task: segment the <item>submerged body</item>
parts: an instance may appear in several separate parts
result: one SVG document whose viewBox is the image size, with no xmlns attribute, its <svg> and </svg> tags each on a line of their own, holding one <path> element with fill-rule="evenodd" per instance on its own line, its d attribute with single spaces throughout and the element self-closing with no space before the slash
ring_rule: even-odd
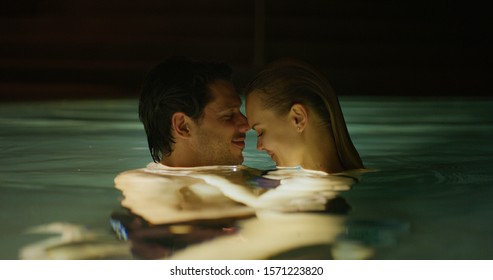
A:
<svg viewBox="0 0 493 280">
<path fill-rule="evenodd" d="M 140 258 L 203 259 L 260 259 L 271 258 L 288 251 L 309 246 L 330 246 L 344 230 L 344 219 L 350 207 L 338 194 L 348 190 L 355 181 L 353 177 L 329 175 L 325 172 L 305 170 L 301 168 L 283 168 L 267 172 L 260 177 L 257 171 L 243 166 L 220 166 L 185 168 L 168 167 L 161 164 L 151 163 L 146 168 L 124 172 L 115 179 L 116 188 L 123 192 L 122 206 L 151 224 L 143 227 L 142 222 L 128 222 L 130 240 L 135 251 Z M 323 258 L 334 258 L 329 251 Z M 159 244 L 151 240 L 162 240 Z M 367 258 L 370 251 L 364 251 Z"/>
</svg>

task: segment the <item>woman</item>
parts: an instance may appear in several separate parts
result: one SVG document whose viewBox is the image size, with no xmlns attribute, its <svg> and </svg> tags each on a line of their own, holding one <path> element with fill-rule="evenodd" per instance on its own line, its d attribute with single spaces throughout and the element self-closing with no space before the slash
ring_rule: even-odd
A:
<svg viewBox="0 0 493 280">
<path fill-rule="evenodd" d="M 337 97 L 326 78 L 313 68 L 303 63 L 291 60 L 285 60 L 270 65 L 260 72 L 246 88 L 246 106 L 247 116 L 250 127 L 256 131 L 258 136 L 257 149 L 266 151 L 279 167 L 294 167 L 298 166 L 306 169 L 323 171 L 329 173 L 337 173 L 343 171 L 364 168 L 361 159 L 350 138 Z"/>
</svg>

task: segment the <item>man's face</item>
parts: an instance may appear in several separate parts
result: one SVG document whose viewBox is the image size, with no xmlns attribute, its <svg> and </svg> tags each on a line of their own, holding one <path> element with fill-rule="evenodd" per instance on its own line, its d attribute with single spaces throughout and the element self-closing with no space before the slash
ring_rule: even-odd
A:
<svg viewBox="0 0 493 280">
<path fill-rule="evenodd" d="M 193 142 L 193 147 L 197 153 L 199 165 L 232 165 L 241 164 L 243 161 L 242 151 L 245 146 L 245 137 L 249 127 L 246 117 L 240 112 L 241 100 L 231 82 L 224 80 L 217 80 L 209 84 L 209 89 L 213 99 L 204 107 L 203 117 L 196 124 Z"/>
</svg>

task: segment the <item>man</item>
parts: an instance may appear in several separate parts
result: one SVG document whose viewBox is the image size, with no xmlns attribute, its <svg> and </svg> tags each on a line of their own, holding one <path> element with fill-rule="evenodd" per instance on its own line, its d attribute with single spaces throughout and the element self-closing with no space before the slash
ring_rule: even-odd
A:
<svg viewBox="0 0 493 280">
<path fill-rule="evenodd" d="M 245 134 L 249 127 L 246 118 L 240 111 L 241 101 L 231 81 L 232 69 L 225 64 L 194 62 L 186 59 L 174 58 L 166 61 L 155 67 L 147 76 L 142 87 L 139 108 L 139 116 L 144 126 L 147 136 L 149 148 L 154 161 L 170 167 L 186 167 L 220 165 L 237 165 L 243 162 L 242 151 L 245 145 Z"/>
<path fill-rule="evenodd" d="M 232 69 L 225 64 L 198 62 L 182 58 L 171 58 L 153 68 L 144 80 L 139 105 L 139 117 L 144 126 L 153 162 L 144 168 L 122 172 L 115 179 L 115 185 L 124 195 L 121 205 L 153 225 L 161 224 L 169 225 L 169 232 L 182 231 L 181 226 L 177 227 L 172 224 L 197 221 L 249 216 L 253 214 L 253 209 L 230 199 L 214 185 L 206 182 L 201 176 L 205 174 L 219 174 L 232 180 L 244 180 L 244 176 L 253 176 L 254 170 L 241 165 L 243 161 L 242 151 L 245 146 L 245 136 L 249 128 L 247 120 L 240 111 L 241 101 L 231 81 Z M 139 234 L 146 231 L 137 226 Z M 119 224 L 122 219 L 117 219 L 114 223 Z M 138 231 L 133 230 L 135 238 Z"/>
</svg>

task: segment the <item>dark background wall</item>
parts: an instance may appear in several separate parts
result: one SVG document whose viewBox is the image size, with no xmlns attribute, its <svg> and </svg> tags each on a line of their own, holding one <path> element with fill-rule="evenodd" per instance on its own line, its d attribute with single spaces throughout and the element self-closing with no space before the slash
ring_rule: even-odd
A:
<svg viewBox="0 0 493 280">
<path fill-rule="evenodd" d="M 488 5 L 469 1 L 321 0 L 201 0 L 194 1 L 160 0 L 98 0 L 1 0 L 0 7 L 0 101 L 15 100 L 61 98 L 125 97 L 137 96 L 139 87 L 145 73 L 154 65 L 171 55 L 183 55 L 201 59 L 229 62 L 235 70 L 237 82 L 240 87 L 265 63 L 281 57 L 294 57 L 306 60 L 326 73 L 339 95 L 465 95 L 488 96 L 493 92 L 492 79 L 492 18 Z"/>
</svg>

